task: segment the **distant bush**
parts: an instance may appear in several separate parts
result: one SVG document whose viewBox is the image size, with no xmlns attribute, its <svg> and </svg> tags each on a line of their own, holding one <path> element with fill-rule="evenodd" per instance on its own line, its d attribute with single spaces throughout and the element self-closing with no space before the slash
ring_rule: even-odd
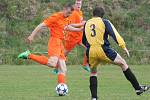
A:
<svg viewBox="0 0 150 100">
<path fill-rule="evenodd" d="M 50 15 L 54 12 L 61 10 L 62 10 L 63 5 L 67 2 L 71 2 L 73 3 L 75 1 L 67 0 L 1 0 L 0 5 L 0 41 L 0 64 L 33 64 L 33 62 L 29 61 L 25 61 L 17 59 L 17 55 L 21 52 L 26 51 L 24 50 L 29 49 L 34 52 L 43 51 L 47 51 L 47 43 L 49 36 L 49 32 L 48 30 L 44 30 L 37 38 L 32 45 L 28 45 L 25 41 L 25 39 L 42 20 Z M 124 38 L 129 49 L 131 54 L 131 58 L 126 58 L 123 53 L 121 49 L 117 47 L 117 46 L 111 39 L 111 45 L 120 53 L 127 59 L 128 63 L 133 64 L 150 64 L 150 38 L 149 40 L 150 36 L 149 34 L 150 30 L 150 2 L 147 0 L 105 0 L 101 1 L 95 0 L 83 0 L 83 5 L 82 9 L 84 14 L 84 19 L 88 19 L 91 18 L 92 14 L 92 9 L 97 5 L 99 5 L 105 8 L 106 13 L 105 18 L 109 19 L 115 26 L 118 30 L 119 32 Z M 70 64 L 82 64 L 83 48 L 81 47 L 77 47 L 69 54 L 67 63 Z"/>
</svg>

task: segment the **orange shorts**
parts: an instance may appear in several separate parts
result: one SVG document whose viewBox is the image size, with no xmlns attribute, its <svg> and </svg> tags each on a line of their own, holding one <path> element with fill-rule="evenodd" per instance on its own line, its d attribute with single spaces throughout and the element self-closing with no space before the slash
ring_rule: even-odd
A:
<svg viewBox="0 0 150 100">
<path fill-rule="evenodd" d="M 57 57 L 65 60 L 64 49 L 63 43 L 61 39 L 55 37 L 51 37 L 48 44 L 48 55 L 49 57 L 53 56 L 57 56 Z"/>
<path fill-rule="evenodd" d="M 70 38 L 66 38 L 65 41 L 65 50 L 70 51 L 77 45 L 81 44 L 82 42 L 82 37 L 75 38 L 71 37 Z"/>
</svg>

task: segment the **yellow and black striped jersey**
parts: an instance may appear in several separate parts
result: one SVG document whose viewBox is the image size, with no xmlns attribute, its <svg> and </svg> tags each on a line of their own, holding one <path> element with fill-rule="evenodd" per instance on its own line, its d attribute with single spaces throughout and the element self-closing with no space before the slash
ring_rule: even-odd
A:
<svg viewBox="0 0 150 100">
<path fill-rule="evenodd" d="M 88 46 L 95 45 L 99 45 L 104 46 L 102 45 L 109 46 L 110 44 L 108 40 L 108 37 L 111 36 L 121 48 L 125 48 L 126 47 L 125 43 L 123 39 L 117 31 L 113 25 L 109 20 L 100 18 L 101 17 L 94 17 L 90 19 L 86 22 L 86 23 L 84 27 L 83 34 L 83 36 L 82 41 L 84 45 Z"/>
</svg>

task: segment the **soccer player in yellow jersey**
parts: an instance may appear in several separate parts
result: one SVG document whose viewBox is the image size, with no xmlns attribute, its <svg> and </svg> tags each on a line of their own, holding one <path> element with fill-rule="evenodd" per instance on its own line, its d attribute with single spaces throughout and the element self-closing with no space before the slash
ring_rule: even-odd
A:
<svg viewBox="0 0 150 100">
<path fill-rule="evenodd" d="M 132 72 L 130 68 L 128 66 L 125 60 L 115 51 L 109 47 L 110 43 L 109 44 L 108 38 L 109 36 L 113 38 L 118 45 L 126 52 L 128 56 L 130 56 L 127 47 L 126 49 L 126 45 L 123 39 L 117 31 L 113 25 L 109 20 L 105 19 L 103 19 L 104 12 L 103 8 L 99 7 L 96 7 L 93 11 L 93 18 L 89 19 L 84 26 L 83 33 L 83 44 L 86 45 L 87 49 L 87 55 L 89 64 L 91 68 L 90 83 L 90 88 L 92 99 L 93 100 L 97 100 L 97 65 L 102 62 L 106 62 L 114 64 L 120 66 L 126 78 L 132 85 L 135 90 L 137 95 L 139 95 L 146 91 L 150 88 L 149 86 L 140 86 L 135 76 Z"/>
</svg>

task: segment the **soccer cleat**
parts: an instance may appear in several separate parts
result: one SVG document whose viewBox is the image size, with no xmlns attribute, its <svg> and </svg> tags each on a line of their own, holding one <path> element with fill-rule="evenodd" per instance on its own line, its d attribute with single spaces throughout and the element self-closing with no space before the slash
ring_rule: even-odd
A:
<svg viewBox="0 0 150 100">
<path fill-rule="evenodd" d="M 82 66 L 82 68 L 88 72 L 90 72 L 90 67 L 88 66 Z"/>
<path fill-rule="evenodd" d="M 136 94 L 139 95 L 140 95 L 145 92 L 149 90 L 150 88 L 150 86 L 143 85 L 139 86 L 142 88 L 140 90 L 136 90 Z"/>
<path fill-rule="evenodd" d="M 58 74 L 58 69 L 54 68 L 56 69 L 52 70 L 53 75 L 54 74 Z"/>
<path fill-rule="evenodd" d="M 99 100 L 97 98 L 93 98 L 90 100 Z"/>
<path fill-rule="evenodd" d="M 18 58 L 27 59 L 29 55 L 30 54 L 31 54 L 29 50 L 26 51 L 18 55 Z"/>
</svg>

